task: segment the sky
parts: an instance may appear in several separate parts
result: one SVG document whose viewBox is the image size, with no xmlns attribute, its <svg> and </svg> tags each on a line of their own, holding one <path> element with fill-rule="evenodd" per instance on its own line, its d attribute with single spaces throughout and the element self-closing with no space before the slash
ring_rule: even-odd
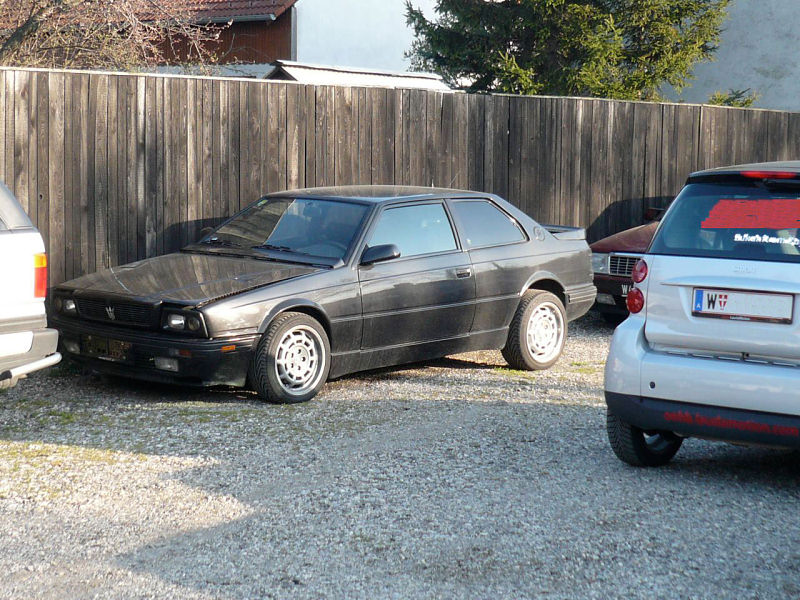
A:
<svg viewBox="0 0 800 600">
<path fill-rule="evenodd" d="M 397 71 L 406 71 L 411 64 L 403 55 L 409 49 L 414 38 L 413 33 L 406 24 L 404 0 L 299 0 L 296 5 L 297 11 L 297 60 L 301 62 Z M 429 18 L 434 15 L 435 0 L 411 0 L 414 6 L 422 9 Z"/>
</svg>

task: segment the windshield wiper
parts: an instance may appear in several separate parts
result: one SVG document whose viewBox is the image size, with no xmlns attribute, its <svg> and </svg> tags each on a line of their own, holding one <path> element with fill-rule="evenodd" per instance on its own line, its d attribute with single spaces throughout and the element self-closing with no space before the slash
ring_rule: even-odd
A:
<svg viewBox="0 0 800 600">
<path fill-rule="evenodd" d="M 251 246 L 251 249 L 262 250 L 273 250 L 289 252 L 299 255 L 308 256 L 310 255 L 287 246 L 267 243 Z"/>
<path fill-rule="evenodd" d="M 216 238 L 210 238 L 197 243 L 205 245 L 211 245 L 223 247 L 234 247 L 239 248 L 243 247 L 239 244 L 228 240 Z"/>
</svg>

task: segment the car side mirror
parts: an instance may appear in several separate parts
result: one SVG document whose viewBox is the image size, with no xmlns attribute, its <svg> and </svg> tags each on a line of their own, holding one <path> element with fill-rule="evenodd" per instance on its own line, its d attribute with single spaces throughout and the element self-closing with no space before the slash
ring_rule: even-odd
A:
<svg viewBox="0 0 800 600">
<path fill-rule="evenodd" d="M 214 227 L 205 227 L 200 230 L 199 234 L 198 241 L 201 240 L 207 236 L 214 231 Z"/>
<path fill-rule="evenodd" d="M 394 244 L 384 244 L 366 248 L 361 258 L 361 265 L 368 265 L 394 259 L 400 257 L 401 253 L 398 247 Z"/>
</svg>

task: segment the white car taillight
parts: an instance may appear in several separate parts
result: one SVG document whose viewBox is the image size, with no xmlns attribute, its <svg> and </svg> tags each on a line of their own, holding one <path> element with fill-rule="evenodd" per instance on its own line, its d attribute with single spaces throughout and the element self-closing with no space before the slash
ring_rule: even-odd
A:
<svg viewBox="0 0 800 600">
<path fill-rule="evenodd" d="M 47 260 L 46 253 L 38 253 L 34 255 L 34 294 L 35 298 L 45 298 L 47 291 Z"/>
</svg>

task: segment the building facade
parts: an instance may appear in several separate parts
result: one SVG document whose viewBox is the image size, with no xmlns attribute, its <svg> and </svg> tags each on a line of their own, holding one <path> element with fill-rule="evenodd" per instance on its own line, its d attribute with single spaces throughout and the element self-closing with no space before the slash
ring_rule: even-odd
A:
<svg viewBox="0 0 800 600">
<path fill-rule="evenodd" d="M 734 0 L 729 6 L 729 17 L 724 24 L 720 45 L 715 55 L 716 61 L 699 64 L 694 70 L 695 81 L 679 95 L 673 91 L 668 94 L 676 99 L 694 103 L 705 103 L 715 91 L 750 89 L 760 95 L 754 106 L 771 109 L 800 111 L 800 61 L 796 58 L 800 52 L 800 37 L 797 32 L 800 25 L 800 14 L 797 0 Z"/>
</svg>

